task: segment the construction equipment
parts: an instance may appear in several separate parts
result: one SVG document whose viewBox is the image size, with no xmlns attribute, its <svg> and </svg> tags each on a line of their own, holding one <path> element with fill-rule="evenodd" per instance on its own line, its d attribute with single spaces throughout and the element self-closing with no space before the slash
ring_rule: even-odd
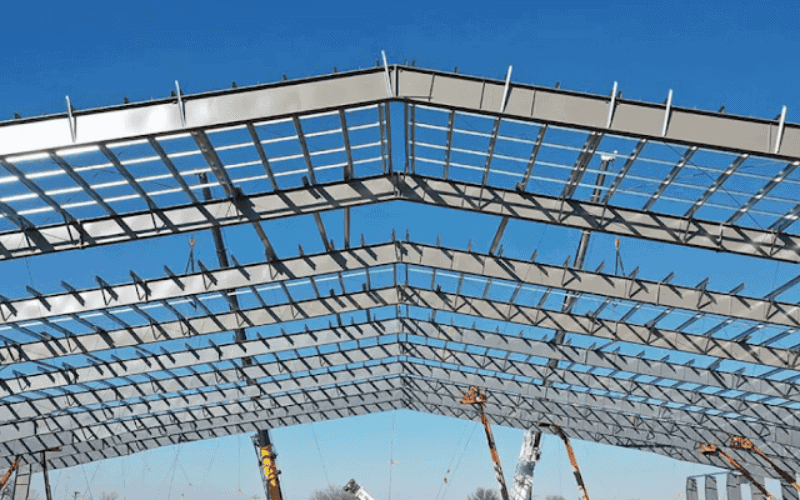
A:
<svg viewBox="0 0 800 500">
<path fill-rule="evenodd" d="M 262 480 L 264 484 L 267 500 L 283 500 L 279 477 L 280 472 L 277 468 L 275 460 L 277 456 L 271 443 L 268 430 L 260 430 L 257 434 L 252 437 L 263 469 Z"/>
<path fill-rule="evenodd" d="M 516 471 L 513 481 L 514 485 L 511 495 L 511 500 L 532 500 L 533 496 L 533 475 L 534 469 L 541 455 L 541 448 L 540 448 L 542 433 L 537 431 L 527 431 L 524 436 Z"/>
<path fill-rule="evenodd" d="M 343 488 L 344 491 L 350 493 L 355 496 L 359 500 L 375 500 L 360 484 L 355 481 L 355 479 L 351 479 Z"/>
<path fill-rule="evenodd" d="M 487 400 L 487 396 L 480 393 L 477 387 L 471 387 L 462 399 L 460 404 L 476 405 L 479 407 L 481 421 L 484 427 L 498 483 L 500 488 L 501 500 L 509 500 L 509 497 L 499 457 L 494 440 L 490 425 L 485 415 L 484 406 Z"/>
<path fill-rule="evenodd" d="M 720 448 L 716 445 L 712 444 L 702 444 L 701 446 L 700 453 L 704 455 L 710 455 L 719 454 L 743 475 L 748 479 L 752 485 L 764 494 L 766 498 L 775 500 L 775 497 L 769 493 L 765 486 L 760 483 L 746 470 Z"/>
<path fill-rule="evenodd" d="M 560 426 L 544 421 L 540 421 L 538 425 L 541 428 L 551 428 L 555 434 L 559 436 L 564 441 L 569 460 L 571 464 L 578 488 L 580 500 L 589 500 L 589 497 L 572 447 L 569 439 Z"/>
<path fill-rule="evenodd" d="M 755 452 L 777 472 L 785 482 L 792 485 L 796 490 L 800 491 L 800 487 L 793 475 L 782 469 L 764 454 L 750 439 L 740 436 L 731 436 L 729 446 L 733 449 L 747 450 Z"/>
<path fill-rule="evenodd" d="M 19 456 L 17 456 L 4 476 L 0 480 L 0 491 L 1 493 L 9 480 L 14 471 L 16 470 L 19 465 L 20 460 Z"/>
</svg>

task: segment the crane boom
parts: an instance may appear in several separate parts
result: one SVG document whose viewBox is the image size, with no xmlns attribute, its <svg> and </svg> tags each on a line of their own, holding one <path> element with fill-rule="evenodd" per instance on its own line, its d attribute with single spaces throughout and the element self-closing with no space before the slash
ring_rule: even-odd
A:
<svg viewBox="0 0 800 500">
<path fill-rule="evenodd" d="M 584 482 L 569 438 L 560 426 L 552 424 L 548 422 L 543 421 L 539 423 L 539 427 L 549 427 L 553 429 L 554 433 L 560 437 L 564 442 L 570 463 L 572 467 L 574 476 L 576 480 L 580 498 L 582 500 L 589 500 L 588 493 Z"/>
<path fill-rule="evenodd" d="M 8 482 L 11 476 L 18 466 L 20 461 L 19 456 L 17 456 L 8 470 L 4 476 L 0 480 L 0 491 L 1 493 Z"/>
<path fill-rule="evenodd" d="M 276 459 L 277 455 L 271 442 L 268 430 L 261 430 L 253 438 L 262 468 L 262 480 L 264 484 L 267 500 L 283 500 L 279 476 L 280 472 L 277 468 Z"/>
<path fill-rule="evenodd" d="M 712 444 L 702 444 L 701 446 L 700 453 L 704 455 L 709 455 L 718 454 L 721 456 L 746 477 L 750 483 L 765 495 L 769 499 L 775 500 L 775 497 L 760 483 L 745 469 L 719 447 Z"/>
<path fill-rule="evenodd" d="M 344 491 L 352 494 L 359 500 L 375 500 L 363 487 L 363 486 L 356 482 L 355 479 L 351 479 L 343 488 Z"/>
<path fill-rule="evenodd" d="M 800 491 L 800 486 L 792 475 L 782 469 L 763 453 L 750 439 L 740 436 L 731 436 L 730 443 L 730 447 L 734 449 L 748 450 L 756 453 L 772 467 L 782 478 L 786 482 L 792 485 L 796 490 Z"/>
<path fill-rule="evenodd" d="M 540 445 L 541 441 L 542 433 L 537 431 L 529 431 L 525 433 L 515 476 L 514 477 L 514 488 L 511 495 L 511 500 L 532 500 L 533 486 L 533 475 L 534 469 L 541 455 Z"/>
<path fill-rule="evenodd" d="M 479 392 L 477 387 L 471 387 L 462 399 L 461 404 L 477 405 L 479 408 L 481 421 L 484 427 L 496 476 L 498 483 L 502 500 L 509 500 L 509 496 L 504 477 L 498 453 L 495 444 L 491 427 L 485 415 L 484 406 L 487 400 L 487 396 Z"/>
</svg>

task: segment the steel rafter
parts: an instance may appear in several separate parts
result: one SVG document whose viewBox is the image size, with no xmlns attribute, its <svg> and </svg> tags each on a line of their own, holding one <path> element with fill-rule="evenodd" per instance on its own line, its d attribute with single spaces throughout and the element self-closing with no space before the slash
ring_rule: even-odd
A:
<svg viewBox="0 0 800 500">
<path fill-rule="evenodd" d="M 249 216 L 244 221 L 237 215 L 242 205 L 233 200 L 203 202 L 206 212 L 232 214 L 216 218 L 216 224 L 223 226 L 315 212 L 392 200 L 403 200 L 465 210 L 509 216 L 516 219 L 597 231 L 617 235 L 791 262 L 800 262 L 800 237 L 793 235 L 694 219 L 688 221 L 684 218 L 574 200 L 505 190 L 498 188 L 410 175 L 402 179 L 391 177 L 375 177 L 346 182 L 319 185 L 248 197 Z M 114 233 L 102 220 L 82 222 L 85 230 L 97 244 L 108 244 L 166 234 L 163 226 L 156 226 L 146 212 L 116 216 L 118 224 L 131 230 Z M 72 238 L 67 225 L 39 227 L 47 245 L 37 245 L 27 240 L 24 232 L 8 232 L 0 234 L 0 242 L 13 257 L 81 247 L 82 243 Z M 213 226 L 197 206 L 165 208 L 162 213 L 182 232 L 201 230 Z"/>
<path fill-rule="evenodd" d="M 265 427 L 263 422 L 257 423 L 234 423 L 228 426 L 219 427 L 164 436 L 154 436 L 142 441 L 131 443 L 121 443 L 115 440 L 109 440 L 96 450 L 77 455 L 48 458 L 49 468 L 60 468 L 71 467 L 97 460 L 123 456 L 163 446 L 167 446 L 248 432 L 254 432 Z M 420 403 L 408 399 L 395 402 L 369 405 L 355 405 L 331 411 L 316 411 L 271 419 L 268 427 L 280 427 L 314 422 L 397 409 L 405 409 L 470 420 L 475 420 L 476 415 L 461 408 Z M 640 449 L 649 449 L 653 452 L 684 461 L 704 463 L 722 468 L 726 468 L 726 462 L 714 457 L 698 456 L 697 451 L 651 444 L 647 441 L 637 441 L 633 439 L 601 434 L 590 430 L 564 429 L 571 437 L 616 446 Z M 524 429 L 530 429 L 536 422 L 521 418 L 492 414 L 492 420 L 502 425 Z M 756 473 L 768 476 L 772 473 L 757 465 L 751 465 L 751 469 Z M 38 467 L 33 463 L 34 471 Z"/>
<path fill-rule="evenodd" d="M 460 344 L 464 343 L 475 346 L 482 346 L 488 349 L 509 349 L 516 352 L 523 352 L 527 355 L 543 356 L 547 356 L 547 353 L 542 353 L 540 347 L 537 351 L 536 345 L 541 346 L 541 342 L 526 340 L 527 339 L 520 340 L 514 337 L 508 338 L 503 338 L 504 336 L 487 332 L 475 332 L 476 338 L 483 339 L 482 341 L 475 341 L 470 335 L 470 331 L 452 327 L 436 327 L 429 324 L 428 331 L 422 330 L 417 330 L 417 325 L 411 323 L 407 328 L 406 333 L 414 333 L 439 340 L 452 341 Z M 469 360 L 459 359 L 465 357 L 470 358 L 470 355 L 465 353 L 461 354 L 453 352 L 448 354 L 448 361 L 453 362 L 458 361 L 459 364 L 480 368 L 487 369 L 486 363 L 475 365 L 474 359 L 471 364 Z M 573 352 L 584 362 L 593 363 L 586 355 L 582 355 L 580 350 L 575 351 L 571 349 L 566 350 L 562 349 L 554 351 L 562 354 L 549 357 L 552 359 L 565 359 L 563 356 Z M 294 350 L 302 348 L 311 343 L 307 340 L 303 341 L 304 335 L 296 335 L 297 338 L 284 344 L 293 346 Z M 736 429 L 736 432 L 742 433 L 748 430 L 764 435 L 764 429 L 759 429 L 755 430 L 749 428 L 747 422 L 741 420 L 738 424 L 733 420 L 733 425 L 743 425 L 746 427 Z M 492 363 L 498 365 L 497 369 L 507 373 L 515 363 L 509 364 L 507 360 L 500 361 L 496 360 Z M 417 357 L 424 359 L 431 359 L 435 357 L 435 352 L 417 353 Z M 387 356 L 392 356 L 391 346 L 383 346 L 376 352 L 382 352 Z M 578 384 L 582 385 L 586 382 L 580 382 L 581 379 L 595 379 L 594 375 L 575 374 L 579 380 Z M 420 349 L 426 349 L 415 345 L 409 345 L 406 354 L 414 354 Z M 787 435 L 780 435 L 781 442 L 794 442 L 798 438 L 792 438 Z M 699 422 L 714 421 L 714 416 L 699 417 Z M 390 328 L 385 328 L 380 330 L 384 334 L 391 334 L 396 332 Z M 690 396 L 693 405 L 700 403 L 699 399 Z M 345 355 L 345 359 L 349 359 L 352 361 L 358 361 L 358 358 L 352 358 L 352 355 Z M 670 412 L 662 409 L 660 415 L 667 416 Z M 73 415 L 65 418 L 70 419 L 74 419 L 81 415 Z M 542 371 L 537 377 L 543 377 L 544 369 L 540 367 Z M 654 394 L 646 393 L 646 397 L 652 398 Z M 515 347 L 517 344 L 526 346 L 525 348 Z M 314 367 L 306 364 L 306 368 L 310 369 Z M 38 425 L 30 430 L 33 431 L 39 428 Z M 287 371 L 292 371 L 291 367 L 286 367 Z M 525 376 L 530 376 L 530 373 L 525 373 Z M 608 407 L 613 409 L 613 403 Z M 596 400 L 603 399 L 597 396 Z M 515 369 L 510 372 L 515 374 Z M 613 360 L 613 356 L 607 357 Z M 170 383 L 168 380 L 163 383 Z M 630 392 L 630 388 L 625 392 Z M 692 421 L 690 416 L 688 421 Z M 682 421 L 687 421 L 685 417 Z M 770 433 L 775 434 L 774 430 Z M 362 358 L 366 360 L 370 358 Z M 162 390 L 170 390 L 162 388 Z M 453 332 L 456 332 L 455 337 Z"/>
<path fill-rule="evenodd" d="M 85 145 L 106 141 L 132 139 L 156 133 L 165 134 L 182 132 L 187 128 L 202 128 L 246 121 L 286 118 L 298 113 L 312 113 L 336 108 L 394 101 L 445 107 L 489 115 L 611 133 L 768 156 L 774 156 L 774 145 L 763 138 L 775 136 L 779 124 L 775 120 L 754 118 L 671 106 L 669 128 L 661 135 L 666 105 L 616 98 L 613 120 L 607 129 L 609 96 L 584 93 L 510 82 L 507 101 L 500 112 L 502 96 L 506 87 L 506 81 L 404 66 L 389 66 L 392 80 L 398 82 L 394 95 L 387 99 L 384 68 L 374 68 L 193 95 L 182 95 L 184 122 L 173 98 L 74 112 L 76 138 L 71 137 L 67 113 L 0 123 L 0 143 L 5 145 L 2 154 L 9 155 Z M 777 156 L 800 156 L 796 138 L 800 136 L 800 125 L 786 122 Z"/>
<path fill-rule="evenodd" d="M 0 260 L 212 229 L 219 236 L 223 227 L 251 223 L 265 249 L 265 261 L 211 270 L 198 260 L 199 272 L 143 279 L 131 271 L 131 282 L 111 284 L 96 276 L 97 288 L 79 290 L 63 281 L 64 294 L 43 294 L 29 285 L 27 298 L 0 298 L 0 462 L 21 453 L 29 464 L 40 451 L 61 445 L 47 460 L 54 469 L 166 445 L 279 426 L 403 408 L 472 419 L 474 414 L 457 403 L 466 387 L 476 385 L 490 391 L 489 415 L 498 424 L 529 428 L 544 418 L 574 437 L 652 451 L 685 460 L 725 466 L 718 458 L 696 454 L 699 442 L 724 442 L 730 434 L 756 436 L 766 453 L 787 469 L 800 458 L 800 420 L 792 408 L 800 393 L 800 358 L 793 337 L 800 326 L 800 305 L 777 299 L 799 282 L 794 278 L 760 298 L 709 289 L 709 277 L 695 286 L 673 285 L 674 271 L 661 281 L 594 271 L 503 256 L 503 239 L 510 222 L 531 222 L 746 256 L 800 264 L 800 236 L 785 233 L 800 213 L 800 204 L 777 186 L 799 184 L 792 176 L 800 163 L 800 125 L 688 109 L 566 91 L 401 66 L 394 66 L 190 96 L 136 104 L 0 123 L 0 164 L 12 189 L 0 199 L 0 215 L 9 229 L 0 233 Z M 499 224 L 486 253 L 405 239 L 351 247 L 351 208 L 400 201 L 494 216 Z M 279 258 L 262 227 L 262 221 L 313 214 L 325 252 Z M 628 158 L 601 199 L 602 182 L 589 202 L 575 198 L 604 136 L 619 142 Z M 681 175 L 699 149 L 712 162 L 737 155 L 709 184 L 699 185 Z M 393 173 L 390 108 L 404 106 L 405 173 Z M 324 212 L 343 210 L 345 248 L 337 250 L 323 223 Z M 538 167 L 568 172 L 561 196 L 552 196 L 547 174 L 532 176 Z M 489 133 L 456 126 L 457 118 L 479 115 L 492 122 Z M 488 139 L 488 152 L 453 145 L 454 134 Z M 777 218 L 766 231 L 738 221 L 747 213 Z M 786 166 L 771 178 L 753 170 L 751 159 Z M 682 217 L 652 210 L 670 202 L 690 206 Z M 745 204 L 732 208 L 713 196 L 725 187 Z M 286 142 L 303 153 L 271 157 L 272 145 Z M 110 168 L 121 177 L 111 182 L 95 182 L 91 172 Z M 735 212 L 726 221 L 694 219 L 723 209 Z M 252 157 L 225 165 L 216 149 Z M 424 176 L 429 163 L 444 165 L 444 178 Z M 571 306 L 555 311 L 547 300 L 554 292 Z M 667 162 L 663 148 L 685 151 L 677 164 Z M 769 476 L 751 457 L 736 452 L 736 459 Z M 320 156 L 342 152 L 345 162 L 327 165 Z M 317 136 L 336 143 L 331 149 L 313 150 Z M 665 178 L 647 172 L 654 163 L 671 169 Z M 265 140 L 258 134 L 275 126 L 295 131 L 275 133 Z M 716 324 L 699 332 L 696 320 L 711 316 Z M 310 125 L 320 118 L 338 123 L 332 130 Z M 444 162 L 420 154 L 426 147 L 440 151 Z M 329 171 L 343 168 L 343 181 L 331 181 Z M 210 191 L 218 184 L 226 198 L 213 200 Z M 632 198 L 645 198 L 643 209 L 630 208 Z M 780 214 L 773 207 L 782 203 L 795 208 Z M 703 194 L 693 200 L 681 193 L 695 190 Z M 156 161 L 156 169 L 142 170 L 138 165 Z M 577 153 L 573 165 L 558 160 Z M 656 184 L 650 193 L 636 185 Z M 199 185 L 186 181 L 199 173 Z"/>
<path fill-rule="evenodd" d="M 509 216 L 515 219 L 596 231 L 621 236 L 627 236 L 661 242 L 679 244 L 712 250 L 798 263 L 800 259 L 800 237 L 761 230 L 698 220 L 687 221 L 683 218 L 643 211 L 528 193 L 523 193 L 487 186 L 410 175 L 398 183 L 400 199 L 421 203 L 469 211 Z"/>
<path fill-rule="evenodd" d="M 706 354 L 714 354 L 714 347 L 719 348 L 719 356 L 748 353 L 757 357 L 753 360 L 758 361 L 765 357 L 771 352 L 779 353 L 781 350 L 772 350 L 758 346 L 752 346 L 749 350 L 740 348 L 736 351 L 737 343 L 718 339 L 704 339 L 699 336 L 696 342 L 684 342 L 681 350 L 681 337 L 691 340 L 691 336 L 678 332 L 671 332 L 664 330 L 656 330 L 650 325 L 642 326 L 622 324 L 628 330 L 620 330 L 617 322 L 611 324 L 595 317 L 587 316 L 564 315 L 557 312 L 522 307 L 515 305 L 513 311 L 509 304 L 503 313 L 507 319 L 515 319 L 509 316 L 520 315 L 524 318 L 536 318 L 533 324 L 555 327 L 560 327 L 566 324 L 570 326 L 570 331 L 613 339 L 646 344 L 657 342 L 666 347 L 690 352 L 698 352 Z M 230 323 L 228 328 L 232 329 L 242 325 L 241 318 L 229 313 L 221 321 L 220 316 L 214 316 L 216 325 L 210 329 L 205 328 L 204 332 L 224 331 L 226 323 Z M 107 364 L 103 364 L 93 369 L 87 366 L 82 372 L 75 372 L 76 376 L 80 373 L 82 378 L 87 377 L 108 376 L 103 374 L 107 370 L 114 374 L 120 369 Z M 154 340 L 159 340 L 151 335 L 165 334 L 163 325 L 160 332 L 155 332 L 151 326 L 145 326 L 137 336 L 140 340 L 148 338 L 148 331 Z M 331 307 L 324 307 L 324 301 L 320 310 L 315 301 L 310 303 L 312 310 L 318 310 L 323 314 L 330 313 Z M 305 309 L 305 304 L 288 304 L 290 317 L 295 316 L 295 311 L 290 309 Z M 19 390 L 23 390 L 36 380 L 35 378 L 22 378 Z M 185 334 L 186 323 L 179 321 L 173 328 L 180 331 L 180 334 Z M 242 313 L 250 325 L 254 326 L 262 323 L 252 321 L 247 310 Z M 117 334 L 106 332 L 98 335 L 99 339 L 114 338 Z M 363 303 L 365 307 L 375 307 L 388 302 L 383 302 L 389 298 L 381 302 Z M 38 376 L 40 380 L 52 382 L 52 375 Z M 455 302 L 457 306 L 460 298 L 465 303 L 474 299 L 462 298 L 455 296 Z M 125 335 L 132 333 L 128 327 L 119 332 Z M 705 344 L 706 350 L 698 350 L 699 344 Z M 671 343 L 671 338 L 679 338 L 675 343 Z M 136 360 L 126 361 L 136 366 Z M 414 253 L 404 249 L 405 255 Z M 199 324 L 201 318 L 192 318 Z M 443 269 L 452 268 L 452 266 L 443 266 Z M 779 362 L 780 357 L 776 357 L 774 362 Z M 435 263 L 436 258 L 429 259 Z M 509 262 L 503 262 L 507 267 Z M 690 347 L 695 344 L 694 350 Z M 173 353 L 169 355 L 175 355 L 180 353 Z M 200 332 L 195 329 L 195 334 Z M 171 338 L 167 334 L 165 338 Z M 67 378 L 65 383 L 71 379 Z"/>
<path fill-rule="evenodd" d="M 154 394 L 165 394 L 237 380 L 236 376 L 242 374 L 247 381 L 267 377 L 276 368 L 290 374 L 295 367 L 300 370 L 329 367 L 337 363 L 365 361 L 369 359 L 380 361 L 376 354 L 392 357 L 397 354 L 392 343 L 370 348 L 362 348 L 364 355 L 356 352 L 319 356 L 307 356 L 300 360 L 265 364 L 261 367 L 245 368 L 238 370 L 217 370 L 192 376 L 146 382 L 127 387 L 122 386 L 65 396 L 68 408 L 71 399 L 78 404 L 94 404 L 119 398 L 133 398 L 138 400 L 113 408 L 115 418 L 122 418 L 125 414 L 145 410 L 137 398 Z M 558 369 L 556 375 L 557 382 L 603 391 L 622 392 L 651 399 L 658 399 L 730 412 L 737 413 L 782 425 L 798 425 L 790 411 L 756 403 L 742 404 L 741 398 L 721 397 L 647 383 L 642 383 L 606 376 L 573 372 L 568 369 Z M 64 426 L 102 423 L 110 409 L 85 413 L 76 408 L 63 418 L 54 417 L 51 422 L 41 422 L 30 428 L 30 432 L 40 429 L 57 427 L 63 430 Z M 549 375 L 543 368 L 502 359 L 490 362 L 503 372 L 535 379 L 543 379 Z M 403 320 L 404 332 L 439 339 L 452 337 L 452 333 L 441 333 L 440 327 L 417 321 Z M 448 354 L 446 360 L 457 360 L 463 365 L 486 369 L 487 357 L 480 363 L 471 355 L 445 349 Z M 189 393 L 184 395 L 175 395 L 176 403 L 170 403 L 169 408 L 182 407 L 198 397 Z M 396 322 L 388 322 L 375 334 L 392 335 L 398 333 Z M 430 348 L 414 344 L 413 352 L 425 351 L 426 355 L 418 354 L 418 358 L 436 357 Z M 151 399 L 146 406 L 147 412 L 156 411 L 165 404 Z M 24 419 L 22 403 L 17 403 L 11 406 L 17 419 Z M 300 348 L 309 344 L 300 334 L 291 344 Z M 62 409 L 56 398 L 50 398 L 51 411 Z M 342 327 L 342 332 L 350 329 L 363 330 L 365 326 Z M 491 339 L 499 336 L 488 332 L 480 334 Z M 495 340 L 490 346 L 501 347 L 504 342 Z M 41 412 L 47 412 L 46 406 L 36 408 Z M 324 336 L 325 332 L 315 332 L 315 336 Z M 22 429 L 18 424 L 13 424 L 16 429 Z M 27 415 L 42 416 L 34 412 Z M 360 336 L 351 338 L 365 339 Z"/>
<path fill-rule="evenodd" d="M 800 308 L 793 304 L 775 301 L 775 297 L 759 298 L 644 279 L 634 276 L 621 276 L 541 263 L 534 259 L 526 261 L 439 245 L 435 247 L 421 242 L 409 241 L 396 241 L 287 258 L 280 260 L 236 266 L 228 269 L 206 270 L 197 273 L 144 280 L 136 279 L 131 283 L 105 286 L 98 288 L 8 301 L 0 305 L 6 311 L 15 311 L 6 318 L 5 324 L 14 325 L 59 316 L 186 297 L 278 282 L 290 278 L 297 279 L 337 272 L 404 263 L 415 264 L 550 288 L 640 302 L 658 306 L 745 320 L 795 327 L 800 326 Z M 48 356 L 21 343 L 25 359 L 43 359 Z M 7 348 L 0 348 L 0 359 L 19 359 L 18 355 Z M 492 247 L 500 246 L 498 238 Z"/>
<path fill-rule="evenodd" d="M 695 449 L 696 443 L 686 430 L 681 431 L 673 424 L 641 419 L 630 420 L 626 417 L 614 412 L 608 413 L 569 404 L 561 406 L 524 395 L 498 393 L 489 406 L 496 416 L 533 415 L 529 420 L 534 421 L 544 418 L 552 422 L 559 422 L 570 428 L 584 429 L 591 428 L 598 434 L 621 436 L 634 440 L 655 442 L 662 445 L 687 449 Z M 328 389 L 330 393 L 328 400 L 336 400 L 344 394 L 361 394 L 361 398 L 368 398 L 371 394 L 361 392 L 360 386 L 368 385 L 373 391 L 380 390 L 382 385 L 397 380 L 401 380 L 401 386 L 406 388 L 405 398 L 426 404 L 459 407 L 454 395 L 458 395 L 466 387 L 456 385 L 446 377 L 442 379 L 396 379 L 368 381 Z M 112 440 L 120 444 L 148 438 L 150 432 L 157 434 L 182 433 L 194 431 L 214 424 L 216 411 L 190 420 L 167 418 L 151 432 L 140 426 L 130 432 L 130 437 L 123 433 L 116 434 Z M 245 402 L 223 407 L 212 408 L 228 415 L 224 422 L 228 426 L 233 422 L 241 423 L 248 420 L 251 413 Z M 291 411 L 291 404 L 303 404 L 310 396 L 315 401 L 317 391 L 305 391 L 299 394 L 287 395 L 291 399 L 280 406 L 280 410 Z M 61 454 L 93 448 L 96 444 L 91 442 L 77 444 L 62 450 Z M 469 381 L 487 383 L 479 376 L 471 376 L 459 380 Z M 491 387 L 498 388 L 509 381 L 498 379 Z M 270 404 L 261 411 L 267 411 L 278 405 Z M 277 398 L 264 400 L 278 403 Z M 315 408 L 319 408 L 322 403 L 315 403 Z M 682 437 L 676 438 L 676 431 Z M 698 439 L 705 439 L 702 433 Z"/>
</svg>

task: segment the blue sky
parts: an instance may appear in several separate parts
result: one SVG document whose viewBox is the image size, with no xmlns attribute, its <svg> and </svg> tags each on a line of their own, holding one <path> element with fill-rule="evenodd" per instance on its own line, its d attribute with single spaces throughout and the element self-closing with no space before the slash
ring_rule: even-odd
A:
<svg viewBox="0 0 800 500">
<path fill-rule="evenodd" d="M 385 49 L 390 63 L 415 60 L 419 66 L 498 78 L 513 64 L 513 80 L 607 95 L 616 80 L 625 97 L 660 102 L 674 89 L 674 105 L 716 110 L 723 104 L 730 113 L 772 118 L 787 104 L 789 121 L 797 122 L 800 71 L 792 58 L 798 49 L 797 8 L 794 3 L 716 2 L 522 2 L 279 3 L 194 3 L 143 2 L 119 5 L 101 2 L 6 5 L 0 57 L 0 119 L 64 111 L 66 94 L 78 109 L 167 96 L 177 78 L 186 93 L 275 81 L 283 74 L 293 78 L 371 66 Z M 477 486 L 496 486 L 482 429 L 469 422 L 400 411 L 273 431 L 288 500 L 304 500 L 312 490 L 357 478 L 379 500 L 389 499 L 389 456 L 400 463 L 393 470 L 391 497 L 397 499 L 435 498 L 450 461 L 461 461 L 444 499 L 462 499 Z M 117 491 L 127 499 L 197 498 L 202 499 L 244 498 L 263 493 L 248 435 L 168 448 L 55 473 L 52 482 L 57 500 L 79 492 Z M 0 294 L 19 297 L 28 283 L 46 292 L 62 279 L 91 287 L 91 275 L 80 270 L 87 265 L 110 282 L 125 280 L 129 267 L 144 276 L 159 276 L 164 264 L 181 271 L 187 261 L 188 237 L 169 237 L 155 249 L 145 243 L 4 263 Z M 685 476 L 709 472 L 711 468 L 676 462 L 659 456 L 576 441 L 575 446 L 592 498 L 672 500 L 683 487 Z M 741 269 L 749 294 L 758 296 L 797 273 L 796 267 L 686 249 L 656 255 L 656 245 L 631 241 L 623 246 L 626 269 L 641 265 L 643 276 L 658 279 L 677 267 L 682 284 L 695 284 L 710 273 L 718 290 L 736 286 L 729 269 Z M 463 248 L 470 237 L 485 251 L 497 222 L 483 218 L 463 231 L 464 215 L 436 213 L 449 223 L 433 226 L 430 209 L 395 203 L 354 213 L 354 226 L 376 241 L 389 238 L 389 219 L 400 232 L 406 229 L 430 242 L 442 231 L 444 240 Z M 542 242 L 542 259 L 559 265 L 576 248 L 578 232 L 512 222 L 506 244 L 511 254 L 528 257 L 533 240 Z M 547 435 L 536 479 L 536 494 L 577 495 L 562 443 Z M 522 438 L 521 430 L 495 428 L 496 436 L 507 478 L 512 476 Z M 598 236 L 586 266 L 593 268 L 602 260 L 613 263 L 613 237 Z M 298 243 L 321 246 L 315 233 L 298 230 L 296 237 L 274 240 L 279 254 L 292 252 Z M 259 258 L 245 246 L 240 230 L 232 229 L 225 234 L 237 257 Z M 208 234 L 198 234 L 197 252 L 205 262 L 213 262 L 213 245 Z M 273 234 L 287 234 L 285 222 L 267 223 Z M 33 488 L 43 490 L 38 477 Z"/>
</svg>

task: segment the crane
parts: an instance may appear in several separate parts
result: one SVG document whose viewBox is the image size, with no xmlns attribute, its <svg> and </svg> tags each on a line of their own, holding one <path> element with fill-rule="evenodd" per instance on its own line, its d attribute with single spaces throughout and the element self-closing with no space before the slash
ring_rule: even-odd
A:
<svg viewBox="0 0 800 500">
<path fill-rule="evenodd" d="M 0 480 L 0 493 L 4 489 L 9 480 L 11 476 L 18 466 L 20 461 L 19 456 L 17 456 L 4 476 Z"/>
<path fill-rule="evenodd" d="M 731 436 L 730 441 L 730 447 L 733 449 L 747 450 L 755 452 L 757 454 L 769 464 L 782 478 L 786 482 L 792 485 L 796 490 L 800 491 L 800 486 L 792 475 L 782 469 L 764 454 L 750 439 L 740 436 Z"/>
<path fill-rule="evenodd" d="M 569 438 L 560 426 L 544 421 L 540 421 L 538 425 L 541 428 L 550 428 L 564 441 L 566 448 L 569 460 L 573 469 L 573 473 L 575 477 L 578 487 L 580 500 L 589 500 L 589 497 L 572 447 Z"/>
<path fill-rule="evenodd" d="M 514 486 L 511 496 L 511 500 L 532 500 L 533 486 L 533 475 L 534 469 L 541 455 L 541 450 L 540 448 L 542 433 L 537 431 L 529 431 L 525 433 L 515 476 L 513 480 Z"/>
<path fill-rule="evenodd" d="M 768 499 L 776 500 L 774 496 L 769 493 L 765 486 L 761 484 L 746 470 L 720 448 L 716 445 L 712 444 L 702 444 L 701 446 L 700 453 L 704 455 L 711 455 L 718 454 L 727 461 L 748 479 L 752 485 L 762 492 Z"/>
<path fill-rule="evenodd" d="M 355 479 L 351 479 L 343 488 L 344 492 L 350 493 L 355 496 L 357 500 L 375 500 L 360 484 L 355 481 Z"/>
<path fill-rule="evenodd" d="M 252 437 L 263 469 L 263 473 L 262 480 L 264 484 L 267 496 L 267 500 L 283 500 L 279 477 L 280 472 L 277 468 L 275 459 L 277 457 L 270 439 L 268 430 L 260 430 L 257 434 Z"/>
<path fill-rule="evenodd" d="M 501 500 L 509 500 L 509 496 L 506 485 L 498 453 L 496 448 L 492 431 L 489 423 L 485 415 L 484 406 L 487 400 L 487 396 L 479 392 L 478 388 L 473 386 L 468 391 L 461 400 L 461 404 L 470 405 L 475 405 L 479 406 L 481 421 L 484 427 L 497 479 L 499 486 L 501 496 Z"/>
</svg>

